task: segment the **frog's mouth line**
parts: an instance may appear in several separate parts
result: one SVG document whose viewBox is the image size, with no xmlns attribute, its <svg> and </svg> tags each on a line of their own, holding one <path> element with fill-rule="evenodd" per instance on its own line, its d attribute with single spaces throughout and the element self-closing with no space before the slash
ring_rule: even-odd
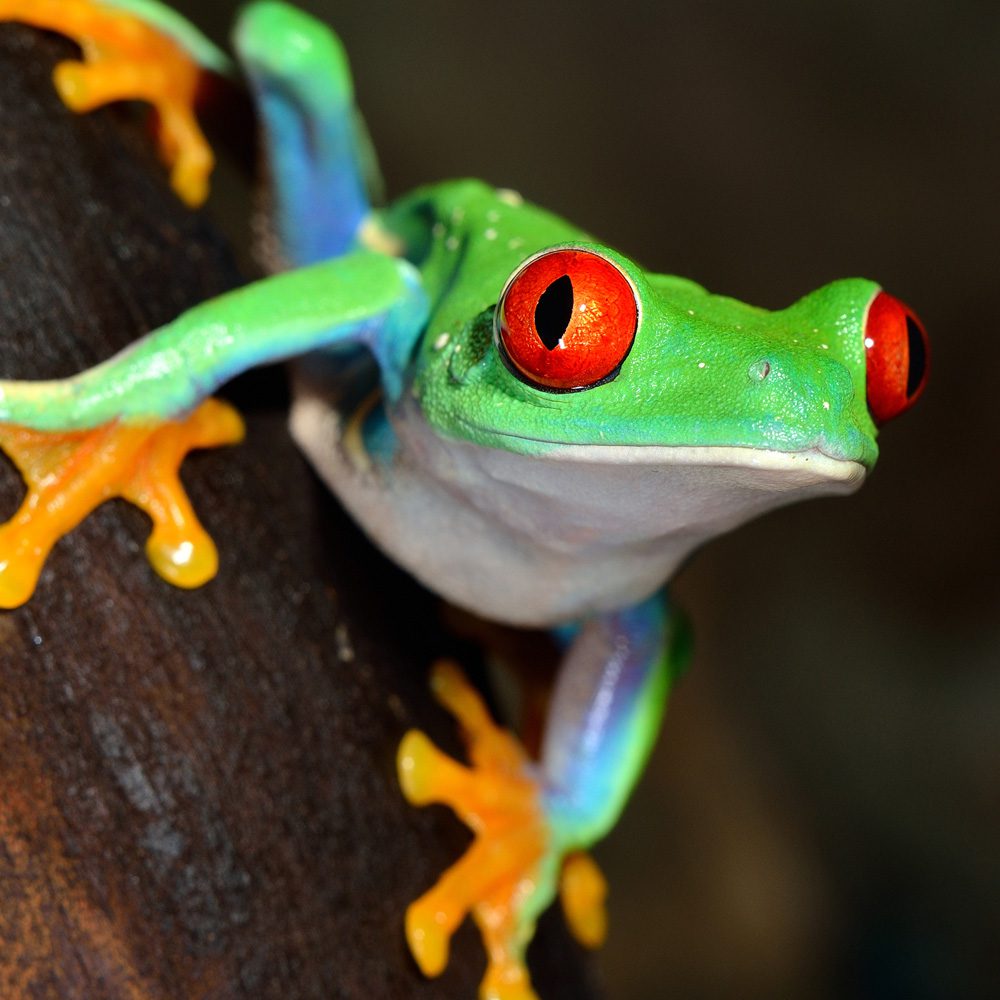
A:
<svg viewBox="0 0 1000 1000">
<path fill-rule="evenodd" d="M 491 433 L 508 440 L 541 446 L 546 460 L 626 466 L 646 465 L 730 468 L 742 468 L 749 472 L 776 473 L 788 477 L 790 485 L 824 482 L 842 485 L 847 492 L 859 487 L 866 477 L 868 469 L 859 461 L 831 457 L 817 448 L 784 451 L 735 446 L 701 446 L 576 444 L 545 440 L 495 431 Z M 470 423 L 463 421 L 470 430 L 481 430 Z"/>
<path fill-rule="evenodd" d="M 558 445 L 547 457 L 551 459 L 624 465 L 641 464 L 716 467 L 737 467 L 766 472 L 787 473 L 794 478 L 839 482 L 852 486 L 860 485 L 868 472 L 860 462 L 830 457 L 817 449 L 785 452 L 744 447 L 721 446 L 607 445 Z"/>
</svg>

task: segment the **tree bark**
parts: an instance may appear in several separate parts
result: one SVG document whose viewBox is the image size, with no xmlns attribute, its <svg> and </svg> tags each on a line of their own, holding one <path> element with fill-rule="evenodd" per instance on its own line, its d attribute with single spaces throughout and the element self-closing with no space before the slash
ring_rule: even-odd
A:
<svg viewBox="0 0 1000 1000">
<path fill-rule="evenodd" d="M 428 697 L 425 669 L 436 656 L 457 651 L 455 642 L 438 624 L 437 602 L 378 554 L 321 488 L 285 433 L 282 374 L 274 370 L 240 379 L 233 395 L 249 418 L 247 444 L 188 458 L 183 474 L 196 509 L 220 548 L 221 570 L 215 581 L 194 592 L 179 591 L 156 577 L 141 552 L 148 528 L 144 515 L 119 500 L 104 505 L 57 546 L 28 605 L 0 615 L 0 992 L 4 1000 L 195 1000 L 199 998 L 474 998 L 485 960 L 478 938 L 468 925 L 457 936 L 446 975 L 425 982 L 408 955 L 402 933 L 403 911 L 463 849 L 468 836 L 445 809 L 414 810 L 403 801 L 395 780 L 394 755 L 403 731 L 416 725 L 458 755 L 453 723 Z M 73 54 L 66 42 L 15 25 L 0 25 L 0 378 L 60 378 L 95 363 L 185 308 L 241 281 L 229 253 L 202 215 L 186 211 L 168 189 L 145 130 L 120 108 L 77 117 L 64 109 L 50 86 L 53 63 Z M 542 998 L 592 998 L 586 969 L 556 916 L 544 920 L 531 957 Z M 0 467 L 0 502 L 9 517 L 23 488 L 12 466 Z"/>
</svg>

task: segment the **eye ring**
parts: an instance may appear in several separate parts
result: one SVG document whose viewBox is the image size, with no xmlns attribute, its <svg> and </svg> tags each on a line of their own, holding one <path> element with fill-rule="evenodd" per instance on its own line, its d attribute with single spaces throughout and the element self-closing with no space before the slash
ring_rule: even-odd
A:
<svg viewBox="0 0 1000 1000">
<path fill-rule="evenodd" d="M 614 380 L 632 347 L 639 323 L 640 313 L 638 292 L 628 275 L 613 261 L 589 248 L 567 247 L 542 251 L 529 258 L 515 270 L 505 284 L 494 313 L 494 340 L 503 362 L 513 374 L 525 383 L 549 392 L 578 392 Z"/>
</svg>

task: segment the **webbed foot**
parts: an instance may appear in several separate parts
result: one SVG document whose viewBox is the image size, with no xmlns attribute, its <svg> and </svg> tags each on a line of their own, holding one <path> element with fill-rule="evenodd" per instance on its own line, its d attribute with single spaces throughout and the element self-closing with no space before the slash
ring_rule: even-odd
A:
<svg viewBox="0 0 1000 1000">
<path fill-rule="evenodd" d="M 154 523 L 145 549 L 156 572 L 175 585 L 188 588 L 198 586 L 215 576 L 218 562 L 216 548 L 195 515 L 177 472 L 189 450 L 235 443 L 243 438 L 243 420 L 229 404 L 209 398 L 183 419 L 151 423 L 116 422 L 85 431 L 45 432 L 0 423 L 0 446 L 16 464 L 29 489 L 17 513 L 0 528 L 0 608 L 15 608 L 30 599 L 45 560 L 53 545 L 97 506 L 111 497 L 122 497 L 144 510 Z"/>
<path fill-rule="evenodd" d="M 536 1000 L 524 959 L 538 917 L 560 889 L 570 928 L 583 945 L 596 946 L 603 941 L 606 925 L 604 906 L 605 883 L 591 858 L 581 853 L 566 853 L 547 818 L 543 791 L 536 768 L 513 735 L 493 724 L 480 697 L 452 663 L 437 663 L 431 676 L 434 695 L 458 720 L 469 749 L 471 767 L 463 766 L 438 750 L 422 732 L 412 731 L 405 736 L 398 753 L 399 780 L 407 799 L 414 804 L 442 803 L 451 807 L 476 836 L 466 854 L 439 879 L 438 883 L 407 909 L 406 933 L 411 953 L 427 976 L 439 975 L 447 964 L 450 938 L 467 914 L 471 913 L 481 932 L 488 955 L 488 967 L 480 988 L 480 1000 Z"/>
<path fill-rule="evenodd" d="M 193 106 L 200 79 L 200 67 L 177 41 L 133 14 L 100 4 L 99 0 L 0 0 L 0 20 L 17 21 L 62 34 L 80 44 L 84 59 L 63 61 L 54 70 L 54 83 L 66 106 L 81 113 L 117 100 L 141 100 L 152 104 L 158 113 L 158 143 L 162 157 L 171 171 L 171 185 L 188 205 L 197 206 L 207 198 L 208 181 L 215 159 L 194 115 Z"/>
</svg>

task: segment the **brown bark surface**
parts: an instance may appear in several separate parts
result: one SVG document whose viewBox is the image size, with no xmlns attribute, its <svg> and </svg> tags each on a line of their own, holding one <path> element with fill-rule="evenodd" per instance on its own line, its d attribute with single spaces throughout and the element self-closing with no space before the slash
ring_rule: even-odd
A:
<svg viewBox="0 0 1000 1000">
<path fill-rule="evenodd" d="M 0 613 L 0 996 L 5 1000 L 193 1000 L 197 998 L 474 998 L 485 959 L 468 924 L 456 938 L 450 969 L 437 983 L 423 980 L 405 951 L 402 912 L 462 850 L 467 835 L 444 809 L 414 810 L 402 800 L 394 776 L 395 747 L 408 726 L 423 727 L 444 747 L 458 754 L 452 723 L 428 698 L 425 673 L 431 660 L 455 647 L 438 622 L 437 602 L 376 553 L 314 479 L 285 432 L 280 371 L 241 379 L 233 395 L 249 418 L 247 444 L 188 458 L 183 471 L 194 505 L 221 549 L 218 579 L 193 593 L 173 589 L 153 574 L 141 550 L 149 527 L 143 514 L 119 500 L 106 504 L 56 547 L 33 599 L 21 610 Z M 240 282 L 229 253 L 200 215 L 185 211 L 168 189 L 143 127 L 117 108 L 78 118 L 63 110 L 50 85 L 51 66 L 73 50 L 63 42 L 17 26 L 1 25 L 0 44 L 0 378 L 58 377 L 98 361 L 190 305 Z M 583 964 L 556 916 L 544 920 L 531 958 L 539 993 L 548 1000 L 592 997 Z M 0 505 L 9 516 L 23 491 L 12 466 L 0 467 Z"/>
</svg>

